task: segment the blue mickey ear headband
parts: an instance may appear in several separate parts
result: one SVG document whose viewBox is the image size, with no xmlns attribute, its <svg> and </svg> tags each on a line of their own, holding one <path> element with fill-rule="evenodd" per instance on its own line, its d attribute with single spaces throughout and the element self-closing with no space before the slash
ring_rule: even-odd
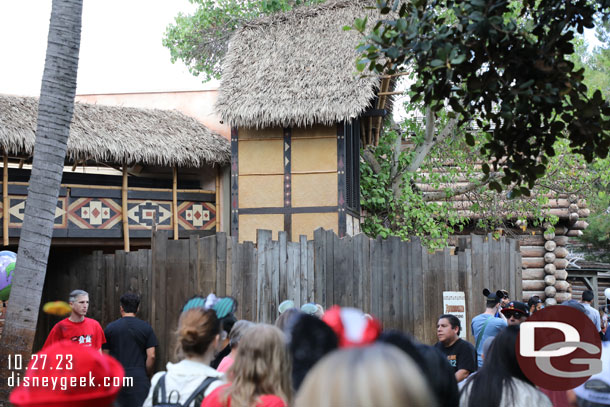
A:
<svg viewBox="0 0 610 407">
<path fill-rule="evenodd" d="M 231 297 L 225 297 L 218 299 L 214 294 L 210 294 L 207 298 L 197 295 L 188 300 L 183 307 L 181 312 L 184 312 L 194 308 L 201 308 L 206 310 L 213 309 L 216 313 L 218 319 L 224 318 L 235 311 L 237 304 L 236 300 Z"/>
<path fill-rule="evenodd" d="M 183 307 L 181 312 L 184 312 L 194 308 L 204 308 L 205 310 L 205 306 L 206 298 L 196 295 L 187 301 Z"/>
<path fill-rule="evenodd" d="M 218 319 L 222 319 L 235 311 L 237 304 L 236 300 L 231 297 L 223 297 L 214 304 L 213 308 L 216 312 Z"/>
</svg>

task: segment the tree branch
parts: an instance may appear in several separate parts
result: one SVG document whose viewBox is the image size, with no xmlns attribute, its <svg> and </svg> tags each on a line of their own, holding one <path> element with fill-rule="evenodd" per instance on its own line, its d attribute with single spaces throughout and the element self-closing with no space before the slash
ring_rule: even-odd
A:
<svg viewBox="0 0 610 407">
<path fill-rule="evenodd" d="M 382 171 L 381 166 L 375 157 L 375 156 L 371 149 L 371 146 L 368 146 L 363 152 L 362 157 L 369 165 L 375 174 L 378 174 Z"/>
<path fill-rule="evenodd" d="M 407 168 L 406 171 L 411 172 L 417 171 L 434 145 L 442 141 L 452 133 L 456 125 L 457 121 L 456 119 L 451 119 L 443 129 L 439 135 L 435 137 L 434 115 L 429 108 L 426 111 L 426 133 L 424 142 L 417 146 L 415 150 L 415 155 L 413 160 Z"/>
<path fill-rule="evenodd" d="M 443 200 L 467 193 L 487 184 L 492 181 L 500 179 L 503 174 L 499 172 L 494 173 L 490 173 L 489 177 L 481 182 L 472 182 L 462 186 L 453 189 L 449 191 L 442 191 L 427 193 L 423 193 L 423 201 L 428 202 Z"/>
</svg>

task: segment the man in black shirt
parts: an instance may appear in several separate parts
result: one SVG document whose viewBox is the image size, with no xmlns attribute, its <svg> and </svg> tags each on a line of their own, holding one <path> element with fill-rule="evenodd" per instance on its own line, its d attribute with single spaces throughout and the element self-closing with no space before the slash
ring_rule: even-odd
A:
<svg viewBox="0 0 610 407">
<path fill-rule="evenodd" d="M 120 297 L 120 306 L 121 318 L 110 323 L 104 331 L 107 341 L 102 347 L 103 351 L 117 359 L 122 365 L 125 370 L 125 377 L 133 377 L 133 387 L 123 387 L 117 399 L 118 406 L 125 407 L 141 406 L 146 398 L 150 388 L 150 376 L 152 375 L 155 358 L 155 348 L 159 344 L 151 326 L 146 322 L 135 317 L 139 304 L 139 297 L 135 294 L 129 292 Z"/>
<path fill-rule="evenodd" d="M 454 370 L 456 379 L 458 383 L 466 378 L 477 369 L 477 361 L 476 352 L 472 344 L 459 338 L 461 328 L 459 319 L 455 315 L 445 314 L 440 316 L 437 325 L 437 337 L 439 342 L 435 344 L 435 347 L 445 354 L 449 363 Z"/>
</svg>

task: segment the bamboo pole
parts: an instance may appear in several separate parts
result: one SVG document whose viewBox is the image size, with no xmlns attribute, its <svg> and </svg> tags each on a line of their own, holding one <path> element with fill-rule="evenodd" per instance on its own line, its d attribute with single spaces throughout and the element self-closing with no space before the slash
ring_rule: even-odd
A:
<svg viewBox="0 0 610 407">
<path fill-rule="evenodd" d="M 173 230 L 174 240 L 178 240 L 179 236 L 178 235 L 178 221 L 177 198 L 177 167 L 173 167 L 173 172 L 172 197 L 172 206 L 173 226 Z"/>
<path fill-rule="evenodd" d="M 124 244 L 124 251 L 129 253 L 130 249 L 129 229 L 128 218 L 128 179 L 127 166 L 123 165 L 122 199 L 122 209 Z"/>
<path fill-rule="evenodd" d="M 3 242 L 4 246 L 9 246 L 9 207 L 8 184 L 8 155 L 5 153 L 3 157 L 3 184 L 2 188 L 3 194 Z"/>
<path fill-rule="evenodd" d="M 216 198 L 215 202 L 216 214 L 216 231 L 221 233 L 222 229 L 222 218 L 221 203 L 220 184 L 221 186 L 220 177 L 220 168 L 218 165 L 216 168 Z"/>
</svg>

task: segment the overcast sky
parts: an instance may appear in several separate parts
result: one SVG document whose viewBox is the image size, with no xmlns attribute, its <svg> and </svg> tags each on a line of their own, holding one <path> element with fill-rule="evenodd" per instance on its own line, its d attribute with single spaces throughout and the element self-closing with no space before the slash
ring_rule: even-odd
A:
<svg viewBox="0 0 610 407">
<path fill-rule="evenodd" d="M 194 7 L 186 0 L 84 0 L 80 56 L 77 89 L 77 94 L 98 93 L 121 93 L 207 89 L 217 87 L 215 83 L 202 84 L 200 80 L 192 76 L 181 63 L 171 64 L 169 51 L 162 46 L 161 41 L 166 27 L 180 11 L 189 13 Z M 51 5 L 51 0 L 0 0 L 0 93 L 35 96 L 39 95 L 45 56 Z"/>
</svg>

